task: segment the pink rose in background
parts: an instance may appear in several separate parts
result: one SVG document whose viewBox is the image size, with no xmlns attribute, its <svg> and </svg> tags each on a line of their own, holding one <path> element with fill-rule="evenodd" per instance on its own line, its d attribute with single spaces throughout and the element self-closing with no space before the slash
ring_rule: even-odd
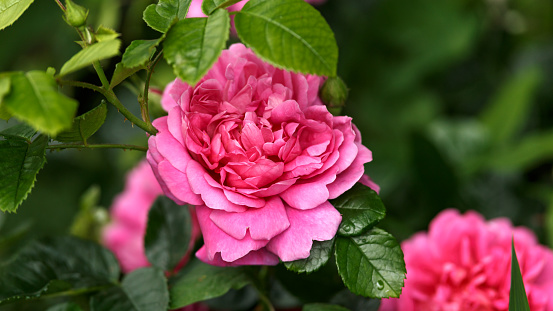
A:
<svg viewBox="0 0 553 311">
<path fill-rule="evenodd" d="M 202 12 L 201 5 L 203 0 L 192 0 L 187 15 L 187 17 L 206 17 L 206 15 Z M 233 11 L 238 11 L 242 9 L 244 5 L 248 2 L 248 0 L 244 0 L 237 3 L 228 7 L 227 9 L 232 12 Z M 327 0 L 304 0 L 307 2 L 316 5 L 324 3 Z"/>
<path fill-rule="evenodd" d="M 223 52 L 218 61 L 202 80 L 193 88 L 178 79 L 168 85 L 162 97 L 162 104 L 168 112 L 168 116 L 157 119 L 153 123 L 160 133 L 150 137 L 147 157 L 166 195 L 177 202 L 197 205 L 197 214 L 205 244 L 196 254 L 202 261 L 220 266 L 253 264 L 272 265 L 281 261 L 291 261 L 308 257 L 314 240 L 323 241 L 333 238 L 341 221 L 341 214 L 327 201 L 337 197 L 350 188 L 364 175 L 364 164 L 372 160 L 371 152 L 361 144 L 360 134 L 348 117 L 331 115 L 318 97 L 319 88 L 324 79 L 320 77 L 293 73 L 275 68 L 259 59 L 252 51 L 241 44 L 235 44 Z"/>
<path fill-rule="evenodd" d="M 139 268 L 150 266 L 145 254 L 144 243 L 143 241 L 146 230 L 149 209 L 157 197 L 163 193 L 153 173 L 149 164 L 144 160 L 128 174 L 124 191 L 115 198 L 111 208 L 111 212 L 112 222 L 103 230 L 103 243 L 114 253 L 121 265 L 123 272 L 127 273 Z M 194 242 L 199 236 L 199 230 L 196 218 L 192 213 L 193 224 L 192 233 L 192 239 L 186 256 L 180 264 L 184 264 L 188 259 L 192 250 Z"/>
<path fill-rule="evenodd" d="M 383 299 L 379 311 L 416 311 L 420 310 L 437 311 L 477 311 L 508 310 L 510 286 L 511 240 L 514 234 L 515 247 L 530 305 L 532 311 L 553 311 L 553 252 L 538 244 L 533 233 L 527 229 L 520 227 L 514 228 L 508 219 L 500 218 L 486 222 L 482 216 L 472 211 L 461 216 L 457 210 L 448 209 L 442 212 L 432 221 L 428 233 L 418 233 L 402 244 L 407 270 L 407 277 L 403 291 L 399 299 Z"/>
</svg>

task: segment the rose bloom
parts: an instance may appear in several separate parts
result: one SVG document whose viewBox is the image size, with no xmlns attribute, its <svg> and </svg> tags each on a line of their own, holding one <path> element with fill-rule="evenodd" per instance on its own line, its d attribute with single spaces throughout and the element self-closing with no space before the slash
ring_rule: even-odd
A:
<svg viewBox="0 0 553 311">
<path fill-rule="evenodd" d="M 193 17 L 206 17 L 206 15 L 202 12 L 201 5 L 203 0 L 192 0 L 187 15 L 188 18 Z M 248 1 L 241 1 L 228 7 L 227 9 L 232 12 L 233 11 L 238 11 L 242 9 L 243 7 Z M 304 0 L 307 2 L 316 5 L 324 3 L 327 0 Z"/>
<path fill-rule="evenodd" d="M 222 54 L 211 70 L 194 88 L 178 79 L 168 85 L 162 97 L 162 104 L 168 112 L 168 116 L 156 119 L 153 123 L 160 133 L 150 137 L 147 157 L 166 195 L 177 202 L 197 205 L 196 209 L 205 244 L 196 254 L 202 261 L 217 265 L 241 265 L 248 264 L 273 265 L 281 261 L 291 261 L 308 257 L 314 240 L 321 241 L 333 239 L 341 220 L 341 214 L 327 201 L 337 197 L 350 188 L 364 175 L 364 164 L 372 160 L 371 152 L 362 145 L 359 131 L 352 125 L 350 117 L 331 115 L 317 95 L 324 78 L 281 70 L 262 61 L 242 44 L 234 44 Z"/>
<path fill-rule="evenodd" d="M 139 268 L 150 266 L 145 254 L 144 239 L 147 223 L 148 213 L 150 208 L 158 196 L 164 194 L 154 175 L 148 162 L 144 160 L 128 174 L 124 191 L 116 197 L 111 208 L 111 216 L 112 220 L 110 224 L 104 228 L 102 236 L 104 245 L 113 252 L 120 263 L 123 272 L 128 273 Z M 199 235 L 199 228 L 193 212 L 192 217 L 193 222 L 192 237 L 187 253 L 179 265 L 181 266 L 187 262 L 195 242 Z"/>
<path fill-rule="evenodd" d="M 407 278 L 402 293 L 398 299 L 383 299 L 379 311 L 477 311 L 508 310 L 510 287 L 511 241 L 514 235 L 515 248 L 520 266 L 531 311 L 546 311 L 553 310 L 553 252 L 538 244 L 535 236 L 530 230 L 520 227 L 514 228 L 508 219 L 499 218 L 486 222 L 482 216 L 472 210 L 463 215 L 456 210 L 450 209 L 442 212 L 431 222 L 429 232 L 416 234 L 401 245 L 404 253 L 407 271 Z"/>
</svg>

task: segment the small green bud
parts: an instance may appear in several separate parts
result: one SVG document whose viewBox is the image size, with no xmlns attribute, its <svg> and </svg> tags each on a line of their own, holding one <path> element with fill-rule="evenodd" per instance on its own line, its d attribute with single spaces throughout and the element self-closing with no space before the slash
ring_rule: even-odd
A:
<svg viewBox="0 0 553 311">
<path fill-rule="evenodd" d="M 85 8 L 76 4 L 70 0 L 65 0 L 66 8 L 64 19 L 71 26 L 76 27 L 80 27 L 85 25 L 87 19 L 88 13 L 88 9 Z"/>
<path fill-rule="evenodd" d="M 329 77 L 325 82 L 322 87 L 320 94 L 321 99 L 327 106 L 330 112 L 335 115 L 339 114 L 346 101 L 348 97 L 348 90 L 346 85 L 342 79 L 338 77 Z"/>
</svg>

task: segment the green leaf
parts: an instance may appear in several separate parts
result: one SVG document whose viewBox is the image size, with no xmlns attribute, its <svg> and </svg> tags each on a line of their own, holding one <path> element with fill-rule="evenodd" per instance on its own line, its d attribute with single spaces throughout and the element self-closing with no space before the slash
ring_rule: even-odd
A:
<svg viewBox="0 0 553 311">
<path fill-rule="evenodd" d="M 128 68 L 123 65 L 122 63 L 117 63 L 110 84 L 110 89 L 112 89 L 119 84 L 129 77 L 131 76 L 140 70 L 145 68 L 144 66 L 140 66 L 132 68 Z"/>
<path fill-rule="evenodd" d="M 95 241 L 100 241 L 104 226 L 109 222 L 109 216 L 105 208 L 98 206 L 101 192 L 99 185 L 91 185 L 83 194 L 80 199 L 79 210 L 73 221 L 73 222 L 70 228 L 70 234 L 85 239 L 89 239 Z"/>
<path fill-rule="evenodd" d="M 329 76 L 336 76 L 338 56 L 338 48 L 332 30 L 317 10 L 303 0 L 286 0 L 278 1 L 250 0 L 235 17 L 235 23 L 238 37 L 259 56 L 268 62 L 280 67 L 290 70 L 313 74 Z"/>
<path fill-rule="evenodd" d="M 33 241 L 25 247 L 11 260 L 0 267 L 0 302 L 10 300 L 35 298 L 46 292 L 50 294 L 62 291 L 79 291 L 108 286 L 116 282 L 120 272 L 117 260 L 108 250 L 94 243 L 72 237 L 61 237 L 39 241 Z"/>
<path fill-rule="evenodd" d="M 514 239 L 512 242 L 511 273 L 511 283 L 509 301 L 509 311 L 530 311 L 530 309 L 523 281 L 521 272 L 516 253 L 514 246 Z"/>
<path fill-rule="evenodd" d="M 332 248 L 334 244 L 334 240 L 330 240 L 326 241 L 313 241 L 313 245 L 310 252 L 310 256 L 307 258 L 289 262 L 283 262 L 287 269 L 299 273 L 310 273 L 316 271 L 326 264 L 330 257 L 332 252 Z"/>
<path fill-rule="evenodd" d="M 47 136 L 39 136 L 32 143 L 19 139 L 0 140 L 0 210 L 4 212 L 15 212 L 18 206 L 24 201 L 34 185 L 38 171 L 42 168 L 46 161 L 45 156 L 45 150 L 48 140 Z"/>
<path fill-rule="evenodd" d="M 11 92 L 3 98 L 2 105 L 18 119 L 23 121 L 29 124 L 38 130 L 48 134 L 54 135 L 70 127 L 73 118 L 76 112 L 78 104 L 75 100 L 67 97 L 59 92 L 54 78 L 42 71 L 31 71 L 26 73 L 18 72 L 11 74 Z"/>
<path fill-rule="evenodd" d="M 30 143 L 31 143 L 32 138 L 36 135 L 37 131 L 28 125 L 23 123 L 20 123 L 15 125 L 0 132 L 0 136 L 2 136 L 8 139 L 11 138 L 18 138 L 23 139 Z"/>
<path fill-rule="evenodd" d="M 406 271 L 402 251 L 398 243 L 393 236 L 381 229 L 377 228 L 373 229 L 359 236 L 349 237 L 337 237 L 335 249 L 336 261 L 339 273 L 344 283 L 349 290 L 355 294 L 373 298 L 378 298 L 399 297 L 404 282 Z"/>
<path fill-rule="evenodd" d="M 151 28 L 165 34 L 171 26 L 176 21 L 185 19 L 189 7 L 192 0 L 159 0 L 158 5 L 152 4 L 147 7 L 143 14 L 143 19 Z"/>
<path fill-rule="evenodd" d="M 156 50 L 159 40 L 135 40 L 128 46 L 123 55 L 122 59 L 122 63 L 126 68 L 131 68 L 144 65 L 152 57 Z"/>
<path fill-rule="evenodd" d="M 196 84 L 207 72 L 218 58 L 229 36 L 230 20 L 227 10 L 219 9 L 207 18 L 191 18 L 180 21 L 174 25 L 168 33 L 164 45 L 164 55 L 169 64 L 171 64 L 176 75 L 191 85 Z"/>
<path fill-rule="evenodd" d="M 8 75 L 0 75 L 0 119 L 6 120 L 10 119 L 12 115 L 3 104 L 3 98 L 8 94 L 9 94 L 11 87 L 11 81 Z"/>
<path fill-rule="evenodd" d="M 67 302 L 59 304 L 58 304 L 51 307 L 46 310 L 47 311 L 82 311 L 82 310 L 79 305 L 76 304 L 71 302 Z"/>
<path fill-rule="evenodd" d="M 119 37 L 121 35 L 112 29 L 101 25 L 98 29 L 95 34 L 95 37 L 98 42 L 105 41 L 113 40 Z"/>
<path fill-rule="evenodd" d="M 374 226 L 384 218 L 386 214 L 386 209 L 377 193 L 370 188 L 360 183 L 356 183 L 350 190 L 330 202 L 342 215 L 342 221 L 339 228 L 338 233 L 345 236 L 357 235 L 365 230 Z"/>
<path fill-rule="evenodd" d="M 179 275 L 175 278 L 170 287 L 170 309 L 180 308 L 196 302 L 220 296 L 232 289 L 240 289 L 249 283 L 248 278 L 241 268 L 227 267 L 226 268 L 208 265 L 196 259 L 191 261 Z"/>
<path fill-rule="evenodd" d="M 223 9 L 241 1 L 243 0 L 204 0 L 201 7 L 204 14 L 208 15 L 212 14 L 215 10 L 220 8 Z"/>
<path fill-rule="evenodd" d="M 1 30 L 12 24 L 24 13 L 33 2 L 33 0 L 10 0 L 6 1 L 0 1 L 0 30 Z"/>
<path fill-rule="evenodd" d="M 332 304 L 317 303 L 313 303 L 311 304 L 307 304 L 303 307 L 302 311 L 348 311 L 350 310 L 341 306 Z"/>
<path fill-rule="evenodd" d="M 173 270 L 186 253 L 188 248 L 191 237 L 191 217 L 187 206 L 179 206 L 170 199 L 160 195 L 153 204 L 149 212 L 146 233 L 144 238 L 145 252 L 149 262 L 153 265 L 167 271 Z"/>
<path fill-rule="evenodd" d="M 120 287 L 116 287 L 94 296 L 91 300 L 91 309 L 94 311 L 109 311 L 114 310 L 137 311 L 152 311 L 167 310 L 169 299 L 167 284 L 163 271 L 156 268 L 149 267 L 136 270 L 125 276 Z"/>
<path fill-rule="evenodd" d="M 60 77 L 68 74 L 75 71 L 93 64 L 94 62 L 113 57 L 119 54 L 119 50 L 122 42 L 118 39 L 113 40 L 101 41 L 91 45 L 87 47 L 80 51 L 68 60 L 62 67 L 59 74 Z"/>
<path fill-rule="evenodd" d="M 73 119 L 73 123 L 70 129 L 59 134 L 54 138 L 56 141 L 65 142 L 86 142 L 88 138 L 92 136 L 103 124 L 107 115 L 107 105 L 103 100 L 98 106 L 87 112 Z"/>
<path fill-rule="evenodd" d="M 508 142 L 519 131 L 526 121 L 533 101 L 533 98 L 543 77 L 542 71 L 539 68 L 531 67 L 519 72 L 508 80 L 504 84 L 495 96 L 488 107 L 481 113 L 481 120 L 487 128 L 489 132 L 489 136 L 494 143 L 501 144 Z"/>
</svg>

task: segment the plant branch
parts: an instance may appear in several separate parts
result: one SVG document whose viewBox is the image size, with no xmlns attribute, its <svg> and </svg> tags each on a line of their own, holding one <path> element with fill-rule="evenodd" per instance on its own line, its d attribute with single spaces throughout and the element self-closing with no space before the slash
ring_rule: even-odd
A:
<svg viewBox="0 0 553 311">
<path fill-rule="evenodd" d="M 59 1 L 61 0 L 55 0 L 58 5 L 62 10 L 63 11 L 65 12 L 66 10 L 65 6 Z"/>
<path fill-rule="evenodd" d="M 70 290 L 54 293 L 41 296 L 39 299 L 45 299 L 58 297 L 67 296 L 75 296 L 88 293 L 95 292 L 110 288 L 111 287 L 115 285 L 108 285 L 100 286 L 85 288 L 73 290 Z"/>
<path fill-rule="evenodd" d="M 96 71 L 104 89 L 109 89 L 109 82 L 101 66 L 99 61 L 95 61 L 93 64 L 93 66 Z"/>
<path fill-rule="evenodd" d="M 78 81 L 66 80 L 62 80 L 61 79 L 57 80 L 58 84 L 63 85 L 78 87 L 82 88 L 86 88 L 94 91 L 100 93 L 106 97 L 106 90 L 101 87 L 89 83 Z"/>
<path fill-rule="evenodd" d="M 125 144 L 53 144 L 47 146 L 46 149 L 54 150 L 71 149 L 86 149 L 84 148 L 93 149 L 115 149 L 134 150 L 146 152 L 149 148 L 141 146 Z"/>
<path fill-rule="evenodd" d="M 149 112 L 149 88 L 152 75 L 155 67 L 164 51 L 161 50 L 156 56 L 149 66 L 147 68 L 147 76 L 144 87 L 143 96 L 140 102 L 141 111 L 143 120 L 148 124 L 152 124 L 151 123 Z"/>
<path fill-rule="evenodd" d="M 124 106 L 119 100 L 112 90 L 103 90 L 107 93 L 105 95 L 106 99 L 116 107 L 120 113 L 124 115 L 126 119 L 128 119 L 131 123 L 135 124 L 142 129 L 152 135 L 158 134 L 156 130 L 151 123 L 147 123 L 143 121 L 137 117 L 124 107 Z"/>
</svg>

